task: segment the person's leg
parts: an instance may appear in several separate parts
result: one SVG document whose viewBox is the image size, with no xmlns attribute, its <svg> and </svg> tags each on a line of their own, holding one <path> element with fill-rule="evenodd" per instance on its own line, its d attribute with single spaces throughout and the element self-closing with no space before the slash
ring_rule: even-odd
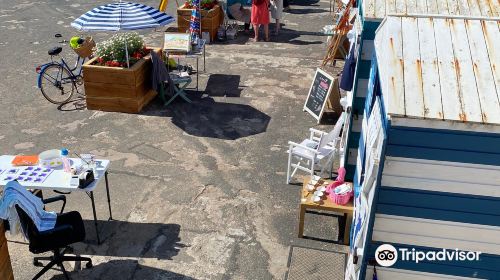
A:
<svg viewBox="0 0 500 280">
<path fill-rule="evenodd" d="M 257 24 L 253 24 L 254 31 L 255 33 L 254 40 L 257 41 L 259 40 L 259 26 L 261 25 Z"/>
<path fill-rule="evenodd" d="M 276 5 L 276 13 L 275 17 L 276 21 L 276 26 L 275 31 L 276 35 L 278 35 L 280 28 L 280 21 L 283 16 L 283 1 L 285 0 L 274 0 Z"/>
<path fill-rule="evenodd" d="M 264 30 L 265 36 L 265 40 L 268 41 L 270 40 L 269 33 L 269 24 L 264 24 Z"/>
</svg>

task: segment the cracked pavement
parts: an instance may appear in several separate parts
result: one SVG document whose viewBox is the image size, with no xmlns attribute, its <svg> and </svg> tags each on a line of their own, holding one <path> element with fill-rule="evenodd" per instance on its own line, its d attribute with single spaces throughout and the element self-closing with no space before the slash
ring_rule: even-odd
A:
<svg viewBox="0 0 500 280">
<path fill-rule="evenodd" d="M 272 42 L 249 43 L 246 34 L 227 44 L 207 45 L 206 73 L 200 74 L 200 93 L 190 92 L 194 100 L 191 105 L 178 100 L 165 109 L 155 100 L 139 114 L 128 114 L 81 110 L 73 103 L 60 108 L 46 101 L 36 87 L 35 67 L 49 60 L 46 50 L 58 44 L 52 34 L 62 33 L 66 38 L 78 33 L 68 25 L 72 20 L 92 8 L 108 1 L 14 1 L 0 0 L 1 59 L 0 76 L 0 137 L 2 154 L 37 153 L 48 149 L 65 147 L 80 153 L 90 152 L 111 160 L 109 180 L 114 221 L 107 221 L 108 214 L 104 184 L 99 185 L 96 191 L 97 214 L 103 244 L 97 247 L 89 198 L 81 192 L 68 195 L 67 211 L 76 210 L 82 214 L 86 228 L 86 242 L 75 244 L 75 253 L 91 257 L 95 268 L 87 269 L 79 263 L 64 264 L 73 279 L 282 279 L 287 267 L 289 247 L 294 245 L 346 251 L 344 246 L 296 238 L 300 185 L 285 185 L 287 141 L 297 141 L 307 136 L 309 127 L 317 127 L 315 120 L 302 109 L 315 69 L 319 65 L 326 49 L 325 38 L 314 34 L 329 22 L 328 0 L 295 0 L 292 13 L 286 13 L 282 33 Z M 8 236 L 10 254 L 16 279 L 31 279 L 40 268 L 32 266 L 32 255 L 21 236 Z M 149 46 L 161 46 L 162 31 L 140 31 Z M 41 279 L 62 279 L 60 270 L 51 270 Z M 71 61 L 74 57 L 67 45 L 62 52 Z M 96 41 L 107 38 L 110 34 L 94 33 Z M 334 225 L 325 224 L 317 230 L 336 230 Z M 170 1 L 168 12 L 175 16 L 175 2 Z M 140 1 L 155 7 L 158 1 Z"/>
</svg>

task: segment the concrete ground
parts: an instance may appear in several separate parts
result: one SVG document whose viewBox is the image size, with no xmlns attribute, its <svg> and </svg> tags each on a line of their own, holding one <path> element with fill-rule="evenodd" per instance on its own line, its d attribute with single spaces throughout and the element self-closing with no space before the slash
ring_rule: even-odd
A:
<svg viewBox="0 0 500 280">
<path fill-rule="evenodd" d="M 207 47 L 207 72 L 200 76 L 200 93 L 191 92 L 194 102 L 189 104 L 179 101 L 163 109 L 156 100 L 139 114 L 113 113 L 78 109 L 78 104 L 73 103 L 60 108 L 46 101 L 36 87 L 36 66 L 49 60 L 46 50 L 58 43 L 52 34 L 61 33 L 68 38 L 78 33 L 68 25 L 74 18 L 96 6 L 109 1 L 58 0 L 50 1 L 0 0 L 0 99 L 0 154 L 38 153 L 47 149 L 64 147 L 80 153 L 90 152 L 112 161 L 110 175 L 113 221 L 106 221 L 108 216 L 104 184 L 99 186 L 96 193 L 99 222 L 104 243 L 96 245 L 89 197 L 82 193 L 69 194 L 66 209 L 79 211 L 85 220 L 87 240 L 74 246 L 75 253 L 92 257 L 94 268 L 86 270 L 83 265 L 72 263 L 64 265 L 74 279 L 282 279 L 286 271 L 289 249 L 292 245 L 346 251 L 344 246 L 296 238 L 300 184 L 285 185 L 287 141 L 299 141 L 307 135 L 309 127 L 317 127 L 315 120 L 302 109 L 312 77 L 325 52 L 325 38 L 316 34 L 331 18 L 326 0 L 295 0 L 292 12 L 285 14 L 283 32 L 271 42 L 249 43 L 246 35 L 226 44 L 214 44 Z M 16 279 L 30 279 L 40 269 L 32 265 L 32 256 L 21 236 L 8 236 L 10 254 Z M 334 218 L 308 217 L 306 233 L 334 238 L 338 226 Z M 150 46 L 161 46 L 162 32 L 141 31 Z M 60 279 L 60 270 L 51 270 L 42 279 Z M 175 15 L 175 1 L 170 1 L 168 12 Z M 99 41 L 110 34 L 98 33 L 92 35 Z M 159 1 L 140 1 L 156 7 Z M 66 57 L 73 58 L 72 52 L 65 46 Z"/>
</svg>

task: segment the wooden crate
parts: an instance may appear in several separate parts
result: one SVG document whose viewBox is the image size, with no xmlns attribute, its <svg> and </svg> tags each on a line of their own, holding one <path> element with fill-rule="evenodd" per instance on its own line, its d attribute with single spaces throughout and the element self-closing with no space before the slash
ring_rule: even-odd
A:
<svg viewBox="0 0 500 280">
<path fill-rule="evenodd" d="M 150 62 L 150 54 L 136 63 L 130 68 L 112 67 L 92 65 L 97 58 L 92 59 L 83 65 L 83 72 L 87 109 L 96 110 L 131 113 L 137 113 L 155 97 L 156 93 L 151 86 L 151 79 L 152 65 Z M 153 48 L 154 51 L 161 55 L 161 48 Z"/>
<path fill-rule="evenodd" d="M 0 279 L 5 280 L 12 280 L 14 279 L 12 267 L 7 244 L 7 240 L 5 237 L 5 232 L 3 224 L 4 223 L 0 221 Z"/>
<path fill-rule="evenodd" d="M 215 41 L 217 36 L 217 32 L 218 28 L 222 25 L 224 17 L 223 11 L 219 5 L 215 5 L 212 9 L 208 10 L 201 10 L 201 28 L 202 32 L 209 32 L 211 41 Z M 192 9 L 188 9 L 183 5 L 177 9 L 177 15 L 178 31 L 183 33 L 189 30 L 191 14 Z"/>
</svg>

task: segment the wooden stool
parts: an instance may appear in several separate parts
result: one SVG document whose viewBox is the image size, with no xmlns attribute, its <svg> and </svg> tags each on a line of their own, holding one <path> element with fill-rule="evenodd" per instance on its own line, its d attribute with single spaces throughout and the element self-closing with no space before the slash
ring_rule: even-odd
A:
<svg viewBox="0 0 500 280">
<path fill-rule="evenodd" d="M 301 191 L 300 213 L 299 216 L 299 230 L 298 237 L 301 238 L 303 237 L 304 225 L 304 221 L 306 210 L 311 209 L 327 211 L 338 212 L 343 213 L 346 220 L 343 236 L 343 241 L 345 245 L 349 245 L 350 230 L 353 216 L 353 212 L 354 208 L 352 198 L 347 205 L 340 205 L 336 204 L 324 195 L 321 200 L 317 203 L 311 201 L 311 197 L 313 196 L 312 191 L 311 193 L 307 190 L 307 186 L 310 180 L 310 177 L 306 177 L 304 180 L 303 187 Z M 326 186 L 332 182 L 332 180 L 326 180 L 320 179 L 316 184 L 315 189 L 322 186 Z M 339 237 L 340 235 L 340 225 L 339 227 Z"/>
</svg>

